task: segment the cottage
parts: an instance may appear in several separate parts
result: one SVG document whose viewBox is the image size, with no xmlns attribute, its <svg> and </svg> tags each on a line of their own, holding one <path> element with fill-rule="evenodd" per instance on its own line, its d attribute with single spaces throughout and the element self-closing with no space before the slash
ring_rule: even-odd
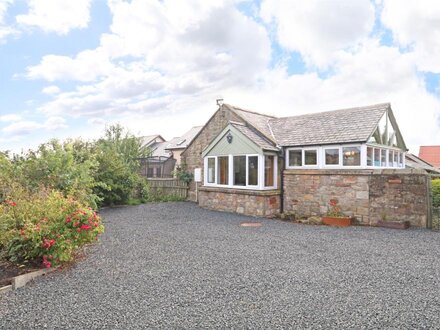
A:
<svg viewBox="0 0 440 330">
<path fill-rule="evenodd" d="M 429 218 L 429 177 L 425 171 L 406 168 L 405 160 L 406 146 L 389 103 L 281 118 L 242 109 L 223 103 L 180 156 L 190 172 L 199 167 L 203 174 L 203 181 L 197 189 L 197 196 L 200 206 L 218 210 L 229 211 L 258 216 L 273 216 L 281 212 L 291 212 L 299 216 L 319 216 L 327 213 L 329 200 L 337 200 L 344 214 L 355 217 L 359 223 L 372 224 L 386 220 L 405 220 L 416 226 L 426 226 Z M 194 182 L 190 188 L 190 199 L 196 199 L 196 187 Z"/>
</svg>

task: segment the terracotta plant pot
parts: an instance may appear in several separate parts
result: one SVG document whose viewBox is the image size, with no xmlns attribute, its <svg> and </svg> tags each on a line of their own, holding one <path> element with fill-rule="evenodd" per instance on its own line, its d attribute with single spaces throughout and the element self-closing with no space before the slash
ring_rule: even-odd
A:
<svg viewBox="0 0 440 330">
<path fill-rule="evenodd" d="M 326 225 L 341 227 L 347 227 L 352 225 L 352 218 L 348 217 L 333 217 L 326 216 L 322 217 L 322 223 Z"/>
<path fill-rule="evenodd" d="M 386 228 L 397 229 L 408 229 L 410 226 L 410 222 L 408 221 L 399 222 L 397 221 L 379 221 L 377 224 L 378 226 Z"/>
</svg>

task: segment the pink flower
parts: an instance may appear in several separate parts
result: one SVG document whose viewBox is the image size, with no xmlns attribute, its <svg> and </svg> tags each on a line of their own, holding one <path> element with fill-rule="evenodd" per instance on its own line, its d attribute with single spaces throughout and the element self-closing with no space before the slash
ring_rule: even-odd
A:
<svg viewBox="0 0 440 330">
<path fill-rule="evenodd" d="M 44 267 L 49 268 L 51 267 L 51 263 L 48 259 L 47 256 L 43 256 L 43 261 L 42 263 Z"/>
<path fill-rule="evenodd" d="M 9 200 L 5 200 L 5 203 L 9 205 L 10 206 L 15 207 L 17 205 L 16 202 Z"/>
<path fill-rule="evenodd" d="M 90 230 L 91 228 L 91 226 L 87 224 L 82 224 L 80 228 L 83 230 Z"/>
</svg>

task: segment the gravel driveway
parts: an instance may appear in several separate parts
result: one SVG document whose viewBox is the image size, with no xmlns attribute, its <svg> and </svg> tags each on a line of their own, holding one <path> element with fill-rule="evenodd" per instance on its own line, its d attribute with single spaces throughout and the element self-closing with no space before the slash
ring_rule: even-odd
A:
<svg viewBox="0 0 440 330">
<path fill-rule="evenodd" d="M 0 329 L 54 328 L 96 329 L 182 328 L 395 328 L 410 329 L 421 328 L 440 329 L 440 233 L 424 230 L 399 230 L 359 227 L 341 229 L 322 226 L 301 225 L 203 210 L 191 203 L 162 203 L 112 209 L 102 211 L 107 230 L 98 244 L 87 248 L 87 258 L 68 270 L 53 273 L 24 288 L 0 296 Z M 240 222 L 258 221 L 263 224 L 260 228 L 239 227 Z"/>
</svg>

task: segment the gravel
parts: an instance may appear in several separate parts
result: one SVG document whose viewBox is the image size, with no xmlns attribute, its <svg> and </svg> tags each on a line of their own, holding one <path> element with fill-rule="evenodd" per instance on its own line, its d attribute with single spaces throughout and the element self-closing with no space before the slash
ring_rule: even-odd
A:
<svg viewBox="0 0 440 330">
<path fill-rule="evenodd" d="M 87 248 L 87 257 L 69 269 L 40 278 L 26 288 L 0 295 L 0 329 L 50 328 L 79 329 L 202 328 L 338 328 L 363 328 L 440 329 L 440 233 L 422 229 L 401 230 L 361 227 L 339 228 L 303 225 L 204 210 L 191 203 L 162 203 L 110 209 L 102 211 L 106 228 L 98 243 Z M 241 222 L 262 222 L 262 227 L 239 227 Z"/>
</svg>

